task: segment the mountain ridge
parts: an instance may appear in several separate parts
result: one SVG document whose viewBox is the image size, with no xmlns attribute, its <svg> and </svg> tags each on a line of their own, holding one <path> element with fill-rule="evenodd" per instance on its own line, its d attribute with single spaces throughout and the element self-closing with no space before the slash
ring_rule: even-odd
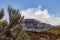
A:
<svg viewBox="0 0 60 40">
<path fill-rule="evenodd" d="M 46 23 L 44 23 L 35 19 L 24 19 L 23 23 L 24 25 L 23 29 L 25 30 L 34 31 L 40 32 L 41 31 L 46 31 L 50 30 L 54 28 L 55 28 L 57 27 Z"/>
</svg>

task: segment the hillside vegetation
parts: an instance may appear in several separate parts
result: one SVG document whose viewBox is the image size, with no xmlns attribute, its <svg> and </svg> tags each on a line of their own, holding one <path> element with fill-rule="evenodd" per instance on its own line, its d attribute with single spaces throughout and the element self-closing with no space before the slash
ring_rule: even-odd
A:
<svg viewBox="0 0 60 40">
<path fill-rule="evenodd" d="M 59 33 L 60 35 L 60 26 L 55 28 L 54 28 L 50 30 L 49 31 L 49 32 L 57 34 Z"/>
</svg>

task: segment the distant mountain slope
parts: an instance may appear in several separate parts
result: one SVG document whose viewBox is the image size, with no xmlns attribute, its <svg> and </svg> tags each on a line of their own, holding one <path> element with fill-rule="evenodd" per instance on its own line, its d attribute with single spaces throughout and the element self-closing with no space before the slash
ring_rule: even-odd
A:
<svg viewBox="0 0 60 40">
<path fill-rule="evenodd" d="M 56 34 L 60 33 L 60 26 L 55 28 L 54 28 L 48 31 Z"/>
<path fill-rule="evenodd" d="M 24 19 L 23 24 L 24 25 L 23 30 L 35 31 L 39 32 L 42 31 L 46 31 L 51 29 L 55 27 L 55 26 L 50 25 L 36 20 L 34 19 Z"/>
<path fill-rule="evenodd" d="M 50 25 L 42 22 L 40 22 L 34 19 L 24 19 L 23 24 L 23 30 L 25 30 L 25 31 L 32 39 L 33 40 L 60 40 L 60 25 L 59 27 L 57 26 L 58 27 Z M 56 35 L 56 33 L 57 33 L 57 34 Z M 58 33 L 59 33 L 59 34 L 58 35 Z"/>
</svg>

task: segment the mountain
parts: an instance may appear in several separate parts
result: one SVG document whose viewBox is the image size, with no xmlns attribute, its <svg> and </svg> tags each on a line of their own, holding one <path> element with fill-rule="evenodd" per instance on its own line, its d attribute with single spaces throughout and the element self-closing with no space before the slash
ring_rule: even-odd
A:
<svg viewBox="0 0 60 40">
<path fill-rule="evenodd" d="M 33 40 L 60 40 L 60 26 L 53 26 L 49 24 L 41 22 L 42 21 L 38 21 L 34 19 L 24 19 L 23 22 L 23 30 L 25 30 L 25 31 L 32 39 Z M 56 33 L 57 33 L 57 34 L 56 35 Z M 59 33 L 59 34 L 58 35 L 58 33 Z"/>
<path fill-rule="evenodd" d="M 38 32 L 43 31 L 47 31 L 55 27 L 56 26 L 53 26 L 49 24 L 38 21 L 35 19 L 24 19 L 23 22 L 23 30 L 35 31 Z"/>
</svg>

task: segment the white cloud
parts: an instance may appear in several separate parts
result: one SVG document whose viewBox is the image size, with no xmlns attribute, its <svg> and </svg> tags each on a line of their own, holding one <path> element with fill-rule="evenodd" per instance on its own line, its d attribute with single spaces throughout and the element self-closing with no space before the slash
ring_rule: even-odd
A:
<svg viewBox="0 0 60 40">
<path fill-rule="evenodd" d="M 36 7 L 38 8 L 29 8 L 25 10 L 20 11 L 23 13 L 21 14 L 25 16 L 25 19 L 29 18 L 33 18 L 41 21 L 45 23 L 47 23 L 53 25 L 60 25 L 60 19 L 57 17 L 52 16 L 49 14 L 47 9 L 43 10 L 42 12 L 41 7 L 41 6 Z"/>
</svg>

